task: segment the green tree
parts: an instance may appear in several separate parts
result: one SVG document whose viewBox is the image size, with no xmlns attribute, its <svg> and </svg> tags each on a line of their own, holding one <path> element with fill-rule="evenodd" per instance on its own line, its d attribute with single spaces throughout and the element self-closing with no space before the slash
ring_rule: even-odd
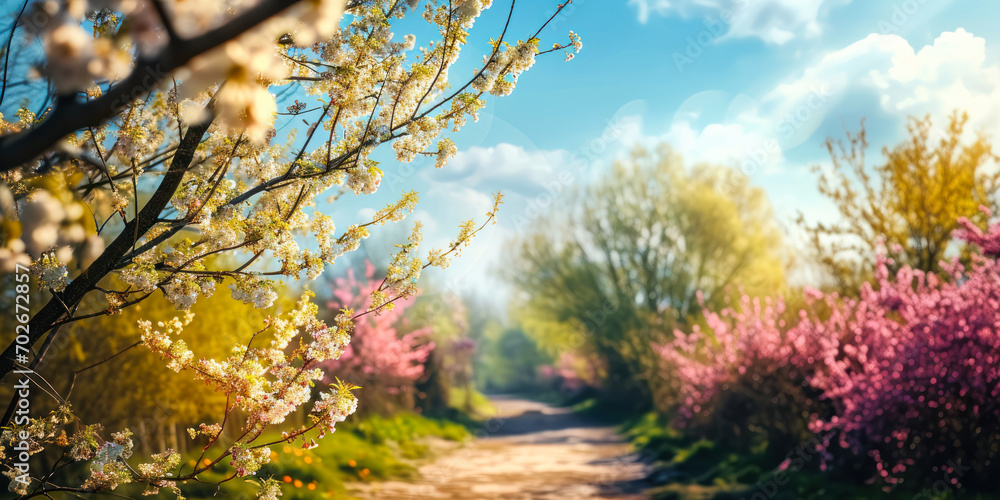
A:
<svg viewBox="0 0 1000 500">
<path fill-rule="evenodd" d="M 476 364 L 478 385 L 487 391 L 506 391 L 527 392 L 540 390 L 538 370 L 542 365 L 551 364 L 553 360 L 540 351 L 535 341 L 520 328 L 505 328 L 497 322 L 491 322 L 483 331 L 481 353 Z"/>
<path fill-rule="evenodd" d="M 604 362 L 611 395 L 647 403 L 650 389 L 644 379 L 655 370 L 656 360 L 650 349 L 651 342 L 661 340 L 678 325 L 695 321 L 700 313 L 699 296 L 710 307 L 717 307 L 739 293 L 770 294 L 784 287 L 785 261 L 781 253 L 782 237 L 763 189 L 752 186 L 747 178 L 729 169 L 708 165 L 686 168 L 680 156 L 665 145 L 653 151 L 637 148 L 626 161 L 620 161 L 596 183 L 577 192 L 569 210 L 554 214 L 523 240 L 509 277 L 521 292 L 515 314 L 541 347 L 551 352 L 579 350 L 598 354 Z"/>
</svg>

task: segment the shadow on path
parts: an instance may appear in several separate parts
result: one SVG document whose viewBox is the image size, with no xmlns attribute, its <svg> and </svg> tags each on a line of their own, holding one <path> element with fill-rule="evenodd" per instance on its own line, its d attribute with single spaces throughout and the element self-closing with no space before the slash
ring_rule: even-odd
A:
<svg viewBox="0 0 1000 500">
<path fill-rule="evenodd" d="M 539 410 L 529 410 L 519 415 L 505 419 L 502 426 L 496 431 L 495 436 L 506 436 L 535 433 L 556 430 L 562 430 L 578 428 L 588 428 L 603 427 L 607 425 L 573 413 L 561 412 L 545 413 Z"/>
<path fill-rule="evenodd" d="M 356 493 L 362 498 L 399 499 L 463 499 L 474 500 L 508 499 L 512 500 L 545 499 L 642 499 L 641 491 L 648 487 L 644 480 L 646 469 L 612 427 L 574 413 L 564 408 L 556 408 L 546 404 L 511 397 L 495 396 L 490 399 L 497 412 L 480 433 L 481 437 L 420 468 L 421 478 L 413 482 L 389 482 L 364 485 Z"/>
</svg>

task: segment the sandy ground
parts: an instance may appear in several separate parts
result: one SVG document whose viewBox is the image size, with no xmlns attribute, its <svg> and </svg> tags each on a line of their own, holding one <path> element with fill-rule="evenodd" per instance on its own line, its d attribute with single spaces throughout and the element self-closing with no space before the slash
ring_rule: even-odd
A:
<svg viewBox="0 0 1000 500">
<path fill-rule="evenodd" d="M 513 398 L 497 397 L 492 399 L 497 413 L 477 434 L 477 439 L 420 467 L 421 478 L 413 482 L 380 482 L 360 486 L 356 493 L 361 498 L 398 499 L 510 499 L 642 499 L 645 469 L 611 427 L 601 426 L 564 410 L 540 403 Z"/>
</svg>

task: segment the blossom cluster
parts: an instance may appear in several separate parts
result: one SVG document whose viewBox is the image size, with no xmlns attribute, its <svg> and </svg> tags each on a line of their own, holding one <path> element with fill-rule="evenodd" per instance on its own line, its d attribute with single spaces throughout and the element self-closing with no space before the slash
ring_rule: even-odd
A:
<svg viewBox="0 0 1000 500">
<path fill-rule="evenodd" d="M 424 373 L 424 363 L 436 345 L 426 339 L 431 332 L 430 328 L 421 328 L 404 335 L 399 334 L 397 327 L 403 319 L 404 312 L 413 302 L 412 297 L 394 302 L 395 307 L 378 314 L 373 314 L 357 319 L 351 343 L 340 358 L 323 363 L 328 379 L 335 377 L 351 381 L 360 380 L 363 388 L 375 382 L 390 390 L 398 390 L 418 380 Z M 331 310 L 353 309 L 360 310 L 372 310 L 372 293 L 379 288 L 381 280 L 375 279 L 375 267 L 366 261 L 365 281 L 360 282 L 351 269 L 347 275 L 335 281 L 332 289 L 333 299 L 327 306 Z"/>
<path fill-rule="evenodd" d="M 351 325 L 330 327 L 316 318 L 317 306 L 310 301 L 312 294 L 306 293 L 299 301 L 296 308 L 282 316 L 269 318 L 266 328 L 271 330 L 272 340 L 266 347 L 238 346 L 233 348 L 231 356 L 223 360 L 196 358 L 179 335 L 194 316 L 189 312 L 184 319 L 179 318 L 154 326 L 150 321 L 140 321 L 143 345 L 168 361 L 168 367 L 176 371 L 190 371 L 201 381 L 230 396 L 232 403 L 246 414 L 248 432 L 255 433 L 269 425 L 282 423 L 291 412 L 310 400 L 310 383 L 323 377 L 316 364 L 339 357 L 350 342 Z M 289 354 L 285 351 L 294 338 L 303 338 L 300 346 Z M 213 424 L 208 429 L 216 430 Z"/>
<path fill-rule="evenodd" d="M 159 11 L 151 0 L 74 0 L 65 3 L 50 0 L 33 4 L 32 20 L 42 20 L 33 24 L 33 35 L 40 38 L 46 55 L 46 74 L 62 94 L 88 89 L 97 81 L 116 81 L 128 76 L 132 69 L 133 51 L 148 57 L 172 48 L 170 44 L 196 37 L 221 26 L 232 18 L 230 8 L 225 2 L 215 0 L 199 3 L 179 1 L 163 2 Z M 293 33 L 297 44 L 308 46 L 335 34 L 346 0 L 315 0 L 294 3 L 279 15 L 271 18 L 257 28 L 220 47 L 195 58 L 179 75 L 184 82 L 183 91 L 191 97 L 225 80 L 225 84 L 219 92 L 217 110 L 224 126 L 244 129 L 253 140 L 261 140 L 273 121 L 276 109 L 274 98 L 258 80 L 277 81 L 288 75 L 289 69 L 275 50 L 273 42 L 284 33 Z M 94 22 L 93 34 L 87 32 L 83 24 L 86 19 Z M 118 29 L 123 18 L 127 20 L 128 30 Z"/>
<path fill-rule="evenodd" d="M 810 291 L 811 309 L 800 311 L 797 324 L 785 325 L 782 303 L 744 298 L 740 306 L 717 314 L 706 310 L 707 331 L 696 327 L 690 335 L 677 331 L 675 340 L 658 348 L 676 385 L 681 424 L 725 412 L 726 395 L 741 392 L 748 398 L 770 398 L 761 407 L 781 407 L 786 421 L 806 421 L 809 431 L 821 440 L 827 465 L 837 466 L 839 456 L 862 456 L 872 464 L 871 474 L 889 485 L 920 478 L 922 472 L 949 462 L 970 465 L 975 470 L 962 480 L 995 483 L 993 454 L 1000 441 L 1000 409 L 994 404 L 1000 393 L 1000 265 L 995 259 L 1000 243 L 1000 226 L 995 225 L 984 231 L 965 220 L 956 235 L 980 248 L 968 270 L 956 262 L 946 267 L 948 274 L 944 277 L 904 267 L 891 274 L 889 259 L 879 258 L 874 283 L 864 285 L 857 300 Z M 780 405 L 765 386 L 779 384 L 785 394 L 799 394 L 798 406 Z M 755 424 L 771 430 L 783 421 L 772 414 Z"/>
<path fill-rule="evenodd" d="M 655 347 L 670 369 L 669 378 L 677 384 L 675 397 L 680 404 L 679 415 L 681 424 L 707 416 L 727 396 L 726 391 L 737 388 L 739 380 L 748 380 L 759 386 L 781 379 L 790 379 L 793 384 L 801 379 L 802 373 L 788 373 L 788 366 L 796 369 L 813 366 L 836 351 L 837 337 L 826 332 L 813 332 L 795 328 L 787 329 L 784 317 L 785 305 L 782 300 L 761 299 L 743 296 L 738 307 L 726 309 L 720 312 L 704 311 L 706 329 L 694 324 L 690 333 L 675 330 L 673 342 Z"/>
<path fill-rule="evenodd" d="M 168 488 L 179 494 L 179 490 L 174 482 L 165 479 L 172 475 L 180 461 L 180 455 L 172 450 L 153 455 L 148 462 L 141 462 L 132 467 L 127 462 L 133 455 L 134 445 L 132 432 L 128 429 L 112 433 L 109 440 L 101 438 L 102 424 L 81 425 L 70 405 L 62 405 L 45 416 L 30 419 L 23 425 L 14 425 L 0 433 L 0 459 L 5 467 L 4 474 L 12 479 L 9 486 L 12 492 L 19 495 L 27 495 L 31 489 L 45 485 L 33 478 L 29 483 L 12 480 L 22 472 L 10 465 L 7 454 L 10 449 L 14 454 L 24 450 L 32 457 L 51 446 L 64 449 L 64 458 L 71 462 L 89 462 L 89 473 L 81 486 L 81 491 L 110 491 L 121 485 L 137 482 L 144 483 L 147 487 L 146 494 L 155 494 L 162 488 Z M 28 449 L 12 448 L 22 442 L 24 434 L 28 436 Z"/>
<path fill-rule="evenodd" d="M 340 318 L 336 326 L 330 327 L 316 318 L 318 309 L 307 292 L 298 302 L 295 308 L 281 315 L 269 317 L 266 326 L 245 345 L 235 347 L 227 359 L 197 358 L 182 337 L 185 329 L 194 319 L 194 313 L 154 324 L 144 320 L 138 322 L 143 346 L 165 359 L 168 367 L 178 372 L 188 372 L 202 382 L 225 394 L 229 403 L 221 423 L 201 424 L 198 429 L 188 429 L 191 439 L 206 439 L 205 452 L 211 451 L 227 424 L 236 426 L 228 416 L 238 409 L 242 414 L 242 429 L 236 442 L 216 452 L 219 456 L 204 463 L 213 465 L 227 459 L 236 476 L 251 476 L 271 460 L 271 452 L 267 445 L 255 442 L 267 427 L 284 423 L 289 414 L 313 400 L 311 387 L 325 376 L 317 366 L 342 355 L 350 340 L 353 320 Z M 163 487 L 180 494 L 178 479 L 194 478 L 212 466 L 200 465 L 182 478 L 174 477 L 182 457 L 173 450 L 166 450 L 133 467 L 129 463 L 134 448 L 131 430 L 125 429 L 112 434 L 109 440 L 101 438 L 101 424 L 75 425 L 79 421 L 67 405 L 47 416 L 30 420 L 26 425 L 13 427 L 0 435 L 2 451 L 22 440 L 22 430 L 29 436 L 29 454 L 39 453 L 51 445 L 66 448 L 69 459 L 89 462 L 89 475 L 79 487 L 84 492 L 111 491 L 124 484 L 139 483 L 146 485 L 146 494 L 155 494 Z M 282 432 L 282 442 L 301 440 L 308 446 L 315 446 L 315 439 L 323 437 L 355 411 L 358 402 L 351 391 L 357 388 L 346 384 L 333 384 L 313 402 L 308 424 Z M 273 486 L 265 482 L 260 491 L 264 497 L 277 496 Z M 0 454 L 0 461 L 7 465 L 6 474 L 13 477 L 18 471 Z M 253 341 L 267 330 L 270 341 L 254 347 Z M 21 495 L 27 493 L 28 485 L 12 482 Z M 297 347 L 291 348 L 293 340 L 298 340 Z M 70 436 L 66 431 L 75 428 Z"/>
<path fill-rule="evenodd" d="M 7 187 L 0 185 L 0 271 L 13 272 L 16 265 L 30 266 L 33 274 L 39 279 L 41 288 L 60 291 L 65 285 L 68 274 L 66 266 L 75 258 L 80 269 L 86 269 L 104 249 L 104 240 L 94 233 L 84 202 L 66 189 L 66 180 L 58 175 L 49 175 L 37 183 L 42 187 L 27 191 L 19 203 L 15 203 L 13 195 Z"/>
<path fill-rule="evenodd" d="M 189 372 L 197 379 L 226 394 L 232 406 L 226 408 L 226 415 L 237 408 L 244 414 L 242 438 L 227 448 L 217 461 L 227 457 L 237 476 L 252 475 L 270 460 L 270 448 L 253 442 L 269 426 L 284 423 L 288 415 L 312 400 L 311 386 L 324 375 L 317 367 L 320 363 L 339 357 L 348 345 L 352 325 L 345 322 L 331 328 L 316 318 L 317 306 L 310 301 L 312 294 L 306 293 L 298 302 L 295 308 L 280 316 L 270 317 L 264 330 L 270 330 L 270 342 L 259 347 L 253 346 L 253 339 L 245 346 L 234 346 L 231 356 L 222 360 L 197 358 L 180 337 L 194 316 L 190 311 L 184 317 L 157 323 L 140 321 L 139 326 L 144 347 L 166 359 L 172 370 Z M 354 411 L 357 399 L 343 386 L 334 386 L 320 395 L 312 410 L 312 423 L 283 434 L 285 441 L 306 440 L 308 432 L 317 429 L 320 438 Z M 188 431 L 192 439 L 204 437 L 209 440 L 208 448 L 215 443 L 226 424 L 222 423 L 204 424 Z M 140 469 L 145 482 L 156 486 L 156 471 L 169 469 L 175 458 L 175 454 L 165 454 L 144 471 Z M 288 352 L 291 342 L 299 338 L 299 346 Z"/>
</svg>

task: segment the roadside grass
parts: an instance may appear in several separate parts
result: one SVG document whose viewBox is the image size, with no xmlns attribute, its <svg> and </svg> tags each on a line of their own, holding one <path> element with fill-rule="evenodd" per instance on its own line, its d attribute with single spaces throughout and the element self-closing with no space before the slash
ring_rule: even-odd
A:
<svg viewBox="0 0 1000 500">
<path fill-rule="evenodd" d="M 930 486 L 901 486 L 886 493 L 878 484 L 865 485 L 839 481 L 816 469 L 819 464 L 813 464 L 800 470 L 783 472 L 761 466 L 765 443 L 749 453 L 742 453 L 727 449 L 709 440 L 695 438 L 669 426 L 666 418 L 654 411 L 627 422 L 619 429 L 645 459 L 653 463 L 652 481 L 658 485 L 648 492 L 654 500 L 813 500 L 836 499 L 867 500 L 952 500 L 956 499 L 985 500 L 997 497 L 966 492 L 941 483 Z"/>
<path fill-rule="evenodd" d="M 433 452 L 425 442 L 427 437 L 459 442 L 469 439 L 470 434 L 464 425 L 445 420 L 429 418 L 413 413 L 401 413 L 389 417 L 371 416 L 357 422 L 348 421 L 339 425 L 335 433 L 318 442 L 319 446 L 312 449 L 303 449 L 301 443 L 272 446 L 271 462 L 259 470 L 255 478 L 274 478 L 284 483 L 282 500 L 326 498 L 350 498 L 346 483 L 375 481 L 391 479 L 411 479 L 417 477 L 417 469 L 408 461 L 429 458 Z M 233 474 L 233 468 L 225 461 L 205 474 L 203 484 L 190 482 L 183 486 L 190 499 L 228 498 L 247 499 L 256 498 L 257 487 L 252 481 L 254 477 L 232 479 L 219 486 L 210 483 L 221 481 Z M 198 457 L 194 454 L 185 460 L 185 470 L 190 471 Z M 264 435 L 260 443 L 278 439 L 277 435 Z M 167 489 L 160 495 L 168 499 Z"/>
<path fill-rule="evenodd" d="M 450 387 L 448 393 L 451 409 L 456 409 L 467 414 L 472 417 L 486 415 L 490 414 L 493 408 L 487 396 L 475 389 L 468 389 L 460 387 Z"/>
</svg>

